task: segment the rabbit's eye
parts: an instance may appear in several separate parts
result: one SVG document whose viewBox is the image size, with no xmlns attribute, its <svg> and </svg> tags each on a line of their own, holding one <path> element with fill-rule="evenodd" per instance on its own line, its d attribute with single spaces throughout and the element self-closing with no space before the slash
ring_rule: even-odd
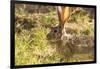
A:
<svg viewBox="0 0 100 69">
<path fill-rule="evenodd" d="M 57 30 L 55 28 L 54 33 L 57 33 Z"/>
</svg>

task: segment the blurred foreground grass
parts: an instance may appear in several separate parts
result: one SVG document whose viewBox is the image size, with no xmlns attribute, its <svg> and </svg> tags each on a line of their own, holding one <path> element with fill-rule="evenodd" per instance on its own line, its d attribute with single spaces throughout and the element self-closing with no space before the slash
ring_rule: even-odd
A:
<svg viewBox="0 0 100 69">
<path fill-rule="evenodd" d="M 38 9 L 37 11 L 31 12 L 35 9 L 32 10 L 32 5 L 25 5 L 16 4 L 15 9 L 15 64 L 17 65 L 34 64 L 39 64 L 56 63 L 61 63 L 60 59 L 66 56 L 66 54 L 71 54 L 71 53 L 66 51 L 66 52 L 59 53 L 59 50 L 63 50 L 63 48 L 61 48 L 58 50 L 57 46 L 54 44 L 50 44 L 48 40 L 47 39 L 47 35 L 50 31 L 50 28 L 47 27 L 58 24 L 59 22 L 56 9 L 55 8 L 54 6 L 52 9 L 52 5 L 50 8 L 50 6 L 39 6 L 35 5 Z M 92 16 L 93 15 L 89 16 L 88 12 L 82 8 L 79 11 L 72 15 L 71 16 L 69 22 L 73 23 L 74 22 L 79 24 L 83 26 L 84 30 L 79 32 L 77 35 L 85 35 L 90 36 L 90 35 L 94 37 L 94 20 Z M 71 59 L 65 58 L 63 62 L 74 62 L 89 61 L 93 61 L 94 57 L 93 52 L 89 51 L 91 52 L 86 53 L 84 52 L 85 50 L 82 53 L 78 52 L 74 53 L 73 57 L 69 58 Z M 48 7 L 49 7 L 49 10 L 45 11 L 45 12 L 43 10 L 38 10 L 41 8 L 43 8 L 48 9 Z M 78 31 L 77 29 L 76 32 Z M 30 6 L 30 8 L 28 7 Z M 42 11 L 44 12 L 40 12 Z"/>
</svg>

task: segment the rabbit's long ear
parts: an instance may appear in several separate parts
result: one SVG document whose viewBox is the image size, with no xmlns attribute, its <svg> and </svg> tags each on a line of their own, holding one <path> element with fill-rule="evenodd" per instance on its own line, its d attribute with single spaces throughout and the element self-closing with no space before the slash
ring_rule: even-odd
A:
<svg viewBox="0 0 100 69">
<path fill-rule="evenodd" d="M 69 18 L 70 14 L 70 8 L 68 7 L 63 7 L 62 11 L 63 9 L 62 15 L 63 13 L 62 18 L 63 23 L 67 22 Z"/>
<path fill-rule="evenodd" d="M 60 23 L 64 24 L 64 23 L 68 21 L 70 14 L 70 8 L 65 6 L 58 6 L 57 10 L 58 8 L 58 15 Z"/>
<path fill-rule="evenodd" d="M 61 6 L 58 6 L 57 9 L 58 14 L 59 22 L 62 23 L 62 10 Z"/>
</svg>

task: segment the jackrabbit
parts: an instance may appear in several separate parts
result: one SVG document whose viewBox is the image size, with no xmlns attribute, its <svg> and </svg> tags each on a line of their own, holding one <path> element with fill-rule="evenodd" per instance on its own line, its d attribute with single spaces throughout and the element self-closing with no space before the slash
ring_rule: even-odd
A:
<svg viewBox="0 0 100 69">
<path fill-rule="evenodd" d="M 69 37 L 70 39 L 71 35 L 67 33 L 66 32 L 65 26 L 68 22 L 68 20 L 70 16 L 70 7 L 64 6 L 58 6 L 57 9 L 59 21 L 59 24 L 57 26 L 53 27 L 51 27 L 51 31 L 49 32 L 47 36 L 48 40 L 51 40 L 49 41 L 53 43 L 50 44 L 55 43 L 56 44 L 56 48 L 59 53 L 60 54 L 64 57 L 60 59 L 60 62 L 63 62 L 65 60 L 63 59 L 68 59 L 72 56 L 73 50 L 71 46 L 73 45 L 67 45 L 67 41 Z"/>
</svg>

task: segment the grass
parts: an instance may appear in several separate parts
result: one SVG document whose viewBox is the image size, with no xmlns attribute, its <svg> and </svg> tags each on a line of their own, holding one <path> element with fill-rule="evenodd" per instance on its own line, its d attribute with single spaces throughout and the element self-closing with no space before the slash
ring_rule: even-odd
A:
<svg viewBox="0 0 100 69">
<path fill-rule="evenodd" d="M 22 9 L 23 6 L 19 6 L 19 9 L 17 5 L 16 4 L 15 9 L 15 21 L 16 19 L 15 24 L 15 64 L 18 65 L 36 64 L 44 64 L 53 63 L 70 62 L 79 62 L 83 61 L 88 60 L 92 61 L 94 57 L 93 58 L 92 52 L 88 53 L 83 53 L 85 52 L 81 53 L 74 53 L 73 57 L 64 57 L 67 55 L 71 55 L 71 53 L 67 47 L 62 47 L 55 44 L 51 43 L 47 40 L 47 34 L 51 31 L 50 26 L 58 24 L 59 22 L 57 14 L 56 9 L 50 10 L 50 12 L 42 13 L 30 13 L 26 10 L 24 9 L 26 8 Z M 76 23 L 81 24 L 83 27 L 84 28 L 83 31 L 79 31 L 79 33 L 77 34 L 83 35 L 87 35 L 87 36 L 91 35 L 94 36 L 94 27 L 93 29 L 94 22 L 91 21 L 94 20 L 89 17 L 87 12 L 85 10 L 85 12 L 80 10 L 80 13 L 75 14 L 71 16 L 70 21 L 71 22 L 76 21 Z M 77 33 L 77 30 L 76 31 Z M 62 59 L 64 60 L 61 60 Z"/>
</svg>

